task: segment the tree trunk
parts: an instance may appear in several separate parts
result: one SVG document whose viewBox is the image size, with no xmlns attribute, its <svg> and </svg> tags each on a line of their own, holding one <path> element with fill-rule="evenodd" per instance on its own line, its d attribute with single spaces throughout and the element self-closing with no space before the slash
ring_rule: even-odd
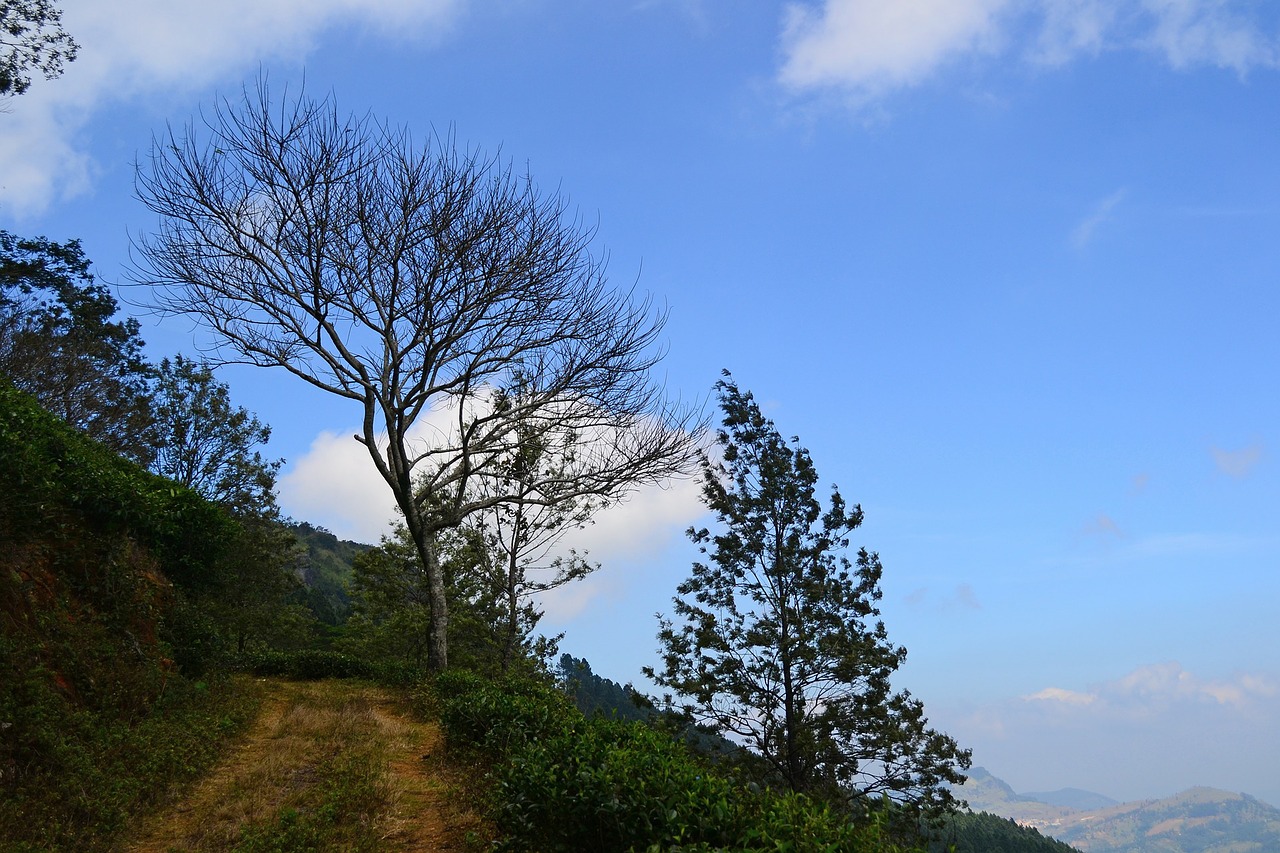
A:
<svg viewBox="0 0 1280 853">
<path fill-rule="evenodd" d="M 427 665 L 430 672 L 441 672 L 448 667 L 448 606 L 445 583 L 432 535 L 426 528 L 406 488 L 404 500 L 399 492 L 396 496 L 405 517 L 405 523 L 415 547 L 419 562 L 426 575 L 430 622 L 427 641 Z"/>
<path fill-rule="evenodd" d="M 420 547 L 421 558 L 427 569 L 428 593 L 431 615 L 428 640 L 428 669 L 432 672 L 441 672 L 448 667 L 448 609 L 445 585 L 443 575 L 434 546 L 430 543 Z"/>
</svg>

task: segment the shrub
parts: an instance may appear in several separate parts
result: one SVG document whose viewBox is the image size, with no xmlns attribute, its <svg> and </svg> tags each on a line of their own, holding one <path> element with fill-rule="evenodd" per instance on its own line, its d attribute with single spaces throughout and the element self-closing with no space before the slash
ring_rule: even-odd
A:
<svg viewBox="0 0 1280 853">
<path fill-rule="evenodd" d="M 419 695 L 419 702 L 433 705 L 451 744 L 483 755 L 491 768 L 487 778 L 491 813 L 504 837 L 498 848 L 509 851 L 705 851 L 718 850 L 819 852 L 838 851 L 896 851 L 876 820 L 854 823 L 837 809 L 796 794 L 782 794 L 743 785 L 707 766 L 665 732 L 641 724 L 598 718 L 587 720 L 570 705 L 566 695 L 542 683 L 525 681 L 487 681 L 471 673 L 451 672 L 437 677 L 432 692 Z"/>
<path fill-rule="evenodd" d="M 324 650 L 305 649 L 292 651 L 262 650 L 247 652 L 234 658 L 232 664 L 234 669 L 268 677 L 286 677 L 304 680 L 316 680 L 326 678 L 355 678 L 376 679 L 380 674 L 377 666 L 371 662 L 343 653 Z"/>
</svg>

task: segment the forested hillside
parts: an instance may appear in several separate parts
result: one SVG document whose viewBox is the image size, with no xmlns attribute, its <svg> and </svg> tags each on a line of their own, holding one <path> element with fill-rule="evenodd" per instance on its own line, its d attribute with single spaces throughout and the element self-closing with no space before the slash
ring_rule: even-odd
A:
<svg viewBox="0 0 1280 853">
<path fill-rule="evenodd" d="M 368 550 L 371 546 L 340 539 L 329 531 L 304 521 L 294 521 L 287 525 L 297 539 L 299 545 L 298 570 L 299 577 L 305 588 L 305 601 L 308 607 L 323 624 L 332 627 L 341 626 L 351 613 L 350 583 L 352 576 L 352 565 L 356 556 Z"/>
</svg>

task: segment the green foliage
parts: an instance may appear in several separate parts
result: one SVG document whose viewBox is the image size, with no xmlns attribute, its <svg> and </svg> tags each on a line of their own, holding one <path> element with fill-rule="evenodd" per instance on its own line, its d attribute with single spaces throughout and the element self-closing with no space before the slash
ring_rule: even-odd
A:
<svg viewBox="0 0 1280 853">
<path fill-rule="evenodd" d="M 905 659 L 906 649 L 890 645 L 876 605 L 882 568 L 876 554 L 860 550 L 855 565 L 844 555 L 850 533 L 862 523 L 862 508 L 848 505 L 834 487 L 825 510 L 815 495 L 818 477 L 807 450 L 783 439 L 752 398 L 728 379 L 716 384 L 724 417 L 718 439 L 723 461 L 702 457 L 703 498 L 720 522 L 721 532 L 690 529 L 689 535 L 709 560 L 695 563 L 691 577 L 679 586 L 674 608 L 682 624 L 662 620 L 659 638 L 663 648 L 663 668 L 645 673 L 683 698 L 685 713 L 748 745 L 770 770 L 761 781 L 775 781 L 792 790 L 832 798 L 850 798 L 861 807 L 885 797 L 931 810 L 944 810 L 953 803 L 947 783 L 959 784 L 970 757 L 951 738 L 927 728 L 922 706 L 907 693 L 892 691 L 889 678 Z"/>
<path fill-rule="evenodd" d="M 155 443 L 149 397 L 150 366 L 144 361 L 137 320 L 113 321 L 118 306 L 108 288 L 94 280 L 78 240 L 58 244 L 44 238 L 24 239 L 0 230 L 0 375 L 39 400 L 41 406 L 110 448 L 143 464 L 151 462 Z"/>
<path fill-rule="evenodd" d="M 236 727 L 242 715 L 235 700 L 207 702 L 206 691 L 186 678 L 204 671 L 225 654 L 230 627 L 217 611 L 196 605 L 235 581 L 247 530 L 225 511 L 194 492 L 148 472 L 79 433 L 7 383 L 0 383 L 0 789 L 4 817 L 0 835 L 60 849 L 83 849 L 114 832 L 137 805 L 209 760 L 222 732 Z"/>
<path fill-rule="evenodd" d="M 28 686 L 30 696 L 37 699 L 40 707 L 28 709 L 27 731 L 37 733 L 45 767 L 35 774 L 21 774 L 22 784 L 15 784 L 11 768 L 0 775 L 0 851 L 108 850 L 131 816 L 163 797 L 172 784 L 196 779 L 217 761 L 225 745 L 254 717 L 261 695 L 248 683 L 218 679 L 205 684 L 172 679 L 162 699 L 136 719 L 127 721 L 106 713 L 73 707 L 68 700 Z M 0 719 L 7 719 L 13 708 L 0 705 Z M 35 726 L 29 725 L 31 716 L 39 718 Z"/>
<path fill-rule="evenodd" d="M 587 719 L 570 706 L 564 694 L 541 682 L 484 679 L 472 673 L 448 672 L 437 677 L 431 698 L 451 746 L 474 750 L 488 760 L 491 812 L 504 835 L 498 849 L 514 851 L 687 851 L 732 850 L 755 851 L 897 851 L 876 818 L 856 823 L 833 808 L 793 793 L 782 794 L 744 786 L 706 766 L 664 732 L 643 725 L 601 718 Z"/>
<path fill-rule="evenodd" d="M 261 648 L 228 657 L 224 662 L 233 670 L 265 677 L 278 677 L 309 681 L 329 678 L 346 679 L 350 678 L 371 680 L 382 684 L 396 686 L 411 686 L 420 683 L 424 676 L 423 669 L 406 666 L 398 662 L 370 659 L 325 649 L 307 649 L 285 650 Z"/>
<path fill-rule="evenodd" d="M 437 533 L 434 546 L 439 557 L 450 615 L 448 633 L 451 659 L 455 667 L 498 674 L 504 670 L 528 673 L 546 671 L 545 659 L 555 653 L 555 639 L 529 637 L 526 631 L 537 621 L 522 619 L 513 651 L 509 645 L 508 611 L 488 574 L 493 557 L 486 541 L 476 530 L 464 528 Z M 351 586 L 352 610 L 340 648 L 364 657 L 397 661 L 406 666 L 425 668 L 429 654 L 429 634 L 431 623 L 431 591 L 408 532 L 402 525 L 377 547 L 357 554 L 353 561 Z"/>
<path fill-rule="evenodd" d="M 340 540 L 329 531 L 305 522 L 289 523 L 301 549 L 296 564 L 304 586 L 302 601 L 321 623 L 333 627 L 343 625 L 350 615 L 352 606 L 349 589 L 353 579 L 353 564 L 356 557 L 369 550 L 371 546 L 346 540 Z"/>
<path fill-rule="evenodd" d="M 280 461 L 267 461 L 254 448 L 268 442 L 271 430 L 248 411 L 231 403 L 229 386 L 215 379 L 209 366 L 180 356 L 162 361 L 158 368 L 153 396 L 157 451 L 151 470 L 198 492 L 207 499 L 225 507 L 238 516 L 272 517 L 277 514 L 273 489 Z"/>
<path fill-rule="evenodd" d="M 984 812 L 960 812 L 948 816 L 936 825 L 924 827 L 929 841 L 929 853 L 1074 853 L 1074 848 L 1062 842 L 1042 836 L 1037 829 L 1018 825 L 1015 821 Z"/>
<path fill-rule="evenodd" d="M 61 12 L 47 0 L 5 0 L 0 6 L 0 95 L 17 95 L 27 91 L 31 83 L 31 71 L 38 72 L 47 79 L 53 79 L 62 73 L 63 63 L 75 60 L 79 46 L 61 26 Z"/>
<path fill-rule="evenodd" d="M 467 670 L 450 670 L 436 676 L 433 697 L 439 700 L 438 715 L 446 736 L 451 742 L 487 753 L 491 757 L 500 757 L 567 729 L 583 717 L 574 709 L 564 694 L 544 682 L 528 679 L 489 679 Z"/>
<path fill-rule="evenodd" d="M 361 656 L 398 661 L 411 666 L 425 666 L 430 616 L 429 595 L 414 547 L 401 530 L 394 537 L 384 537 L 380 546 L 359 553 L 352 559 L 352 577 L 350 586 L 352 613 L 346 624 L 346 636 L 339 646 Z"/>
<path fill-rule="evenodd" d="M 198 592 L 216 581 L 220 561 L 237 535 L 237 526 L 227 514 L 194 493 L 147 472 L 75 432 L 11 386 L 0 384 L 0 543 L 0 604 L 4 613 L 6 634 L 22 637 L 71 635 L 98 625 L 119 647 L 104 656 L 155 667 L 163 656 L 155 629 L 170 613 L 174 597 Z M 75 685 L 78 695 L 87 688 Z"/>
<path fill-rule="evenodd" d="M 658 713 L 650 701 L 629 685 L 623 686 L 609 679 L 605 679 L 593 672 L 588 661 L 565 654 L 560 657 L 558 676 L 565 690 L 572 698 L 577 708 L 587 717 L 597 714 L 632 721 L 645 721 Z"/>
</svg>

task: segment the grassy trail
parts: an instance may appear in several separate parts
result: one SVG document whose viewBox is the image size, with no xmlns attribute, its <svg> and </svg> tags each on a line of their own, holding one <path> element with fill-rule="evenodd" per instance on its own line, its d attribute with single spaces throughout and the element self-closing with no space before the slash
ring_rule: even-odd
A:
<svg viewBox="0 0 1280 853">
<path fill-rule="evenodd" d="M 466 797 L 446 761 L 439 727 L 413 718 L 402 695 L 387 689 L 353 681 L 294 682 L 271 680 L 264 683 L 268 695 L 256 721 L 223 761 L 182 799 L 145 822 L 120 849 L 142 853 L 167 853 L 174 850 L 268 852 L 327 850 L 374 851 L 465 851 L 467 832 L 485 833 L 481 821 L 467 808 Z"/>
</svg>

